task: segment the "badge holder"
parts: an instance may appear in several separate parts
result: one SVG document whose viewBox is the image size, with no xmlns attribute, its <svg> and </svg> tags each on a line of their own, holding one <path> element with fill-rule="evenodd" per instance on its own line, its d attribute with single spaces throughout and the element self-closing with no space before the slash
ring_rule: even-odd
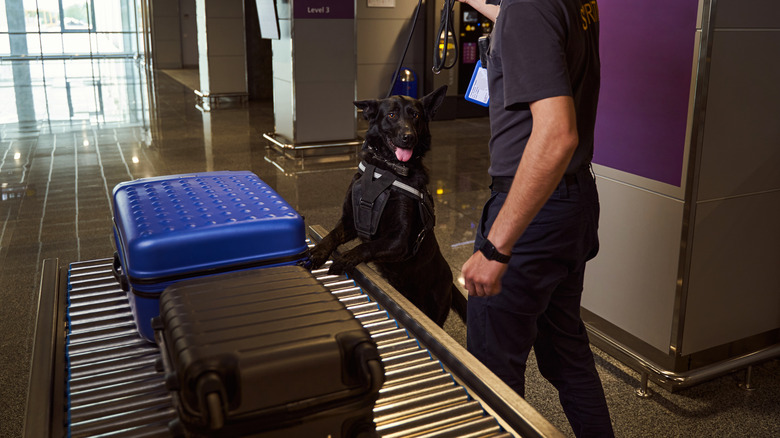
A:
<svg viewBox="0 0 780 438">
<path fill-rule="evenodd" d="M 485 107 L 489 107 L 489 101 L 488 80 L 487 69 L 482 66 L 481 60 L 478 60 L 465 94 L 465 99 L 469 101 Z"/>
</svg>

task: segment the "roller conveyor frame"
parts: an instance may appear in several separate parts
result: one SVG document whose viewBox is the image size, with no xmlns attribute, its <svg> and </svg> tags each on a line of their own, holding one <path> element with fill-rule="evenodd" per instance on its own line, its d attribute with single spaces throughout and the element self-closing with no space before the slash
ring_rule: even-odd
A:
<svg viewBox="0 0 780 438">
<path fill-rule="evenodd" d="M 92 430 L 104 430 L 104 424 L 120 432 L 117 436 L 168 436 L 167 423 L 175 416 L 162 374 L 155 369 L 158 349 L 138 336 L 124 293 L 112 277 L 109 259 L 75 263 L 61 268 L 56 259 L 46 259 L 42 270 L 28 399 L 23 437 L 67 436 L 70 431 L 65 425 L 68 415 L 74 425 L 74 436 L 93 436 Z M 376 271 L 363 263 L 350 273 L 350 278 L 327 276 L 325 268 L 316 272 L 318 280 L 343 302 L 370 332 L 380 348 L 388 377 L 374 411 L 378 434 L 387 438 L 407 437 L 486 436 L 561 437 L 561 433 L 513 391 L 387 283 Z M 316 225 L 309 230 L 313 240 L 320 241 L 326 231 Z M 65 395 L 69 387 L 74 396 L 68 407 Z M 73 320 L 69 326 L 67 312 Z"/>
</svg>

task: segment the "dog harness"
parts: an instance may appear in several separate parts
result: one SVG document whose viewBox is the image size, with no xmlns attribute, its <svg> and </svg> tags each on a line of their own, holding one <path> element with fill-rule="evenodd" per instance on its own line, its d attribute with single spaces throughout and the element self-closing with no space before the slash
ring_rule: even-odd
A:
<svg viewBox="0 0 780 438">
<path fill-rule="evenodd" d="M 421 191 L 398 180 L 392 172 L 379 172 L 375 166 L 361 161 L 358 168 L 362 175 L 352 186 L 352 196 L 354 224 L 359 236 L 364 239 L 370 240 L 377 230 L 380 218 L 383 212 L 392 189 L 417 201 L 423 226 L 411 248 L 411 252 L 406 259 L 416 254 L 421 243 L 428 231 L 432 230 L 435 224 L 435 217 L 432 196 L 427 191 Z"/>
</svg>

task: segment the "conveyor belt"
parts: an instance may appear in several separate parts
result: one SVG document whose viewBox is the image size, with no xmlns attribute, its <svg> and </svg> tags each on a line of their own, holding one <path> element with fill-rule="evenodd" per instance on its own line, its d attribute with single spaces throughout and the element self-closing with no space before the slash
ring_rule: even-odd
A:
<svg viewBox="0 0 780 438">
<path fill-rule="evenodd" d="M 128 300 L 111 273 L 111 259 L 100 263 L 74 264 L 69 266 L 67 359 L 69 366 L 69 431 L 73 437 L 110 435 L 167 436 L 167 423 L 176 416 L 162 374 L 156 371 L 155 362 L 159 354 L 157 347 L 143 340 L 137 333 Z M 328 276 L 326 268 L 314 272 L 317 279 L 346 305 L 377 342 L 386 369 L 386 381 L 375 407 L 375 420 L 379 434 L 389 438 L 416 435 L 461 437 L 468 436 L 492 437 L 510 436 L 453 377 L 440 362 L 352 280 L 344 276 Z"/>
<path fill-rule="evenodd" d="M 176 416 L 162 374 L 156 371 L 155 363 L 160 355 L 157 347 L 141 338 L 137 333 L 126 294 L 113 277 L 110 259 L 75 263 L 60 269 L 55 259 L 47 259 L 44 263 L 38 308 L 31 378 L 24 432 L 25 437 L 64 436 L 123 436 L 142 437 L 169 436 L 168 422 Z M 326 275 L 327 267 L 313 272 L 319 281 L 343 302 L 364 325 L 378 344 L 386 372 L 386 380 L 374 409 L 378 435 L 385 437 L 560 437 L 561 433 L 400 295 L 369 267 L 361 265 L 352 272 L 354 278 Z"/>
</svg>

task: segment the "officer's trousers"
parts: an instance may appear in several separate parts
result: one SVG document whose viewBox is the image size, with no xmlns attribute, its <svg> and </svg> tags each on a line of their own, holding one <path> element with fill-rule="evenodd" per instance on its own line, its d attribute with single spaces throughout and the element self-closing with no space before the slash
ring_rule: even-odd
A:
<svg viewBox="0 0 780 438">
<path fill-rule="evenodd" d="M 613 437 L 609 414 L 601 382 L 596 370 L 586 330 L 580 316 L 580 306 L 586 262 L 598 253 L 598 238 L 599 200 L 591 169 L 587 168 L 563 179 L 556 190 L 514 246 L 508 269 L 502 280 L 502 293 L 491 297 L 468 297 L 467 349 L 518 393 L 524 397 L 526 360 L 533 346 L 540 373 L 558 389 L 561 404 L 576 436 Z M 491 197 L 484 207 L 475 242 L 475 249 L 482 244 L 507 196 L 495 178 Z"/>
</svg>

